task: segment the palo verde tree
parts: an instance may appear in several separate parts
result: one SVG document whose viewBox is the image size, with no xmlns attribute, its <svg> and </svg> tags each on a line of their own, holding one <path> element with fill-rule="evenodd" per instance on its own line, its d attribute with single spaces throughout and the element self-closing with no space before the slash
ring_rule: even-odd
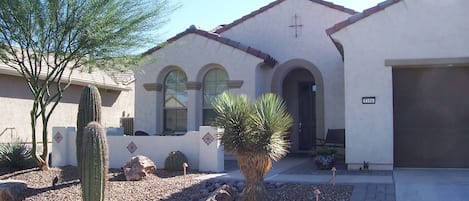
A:
<svg viewBox="0 0 469 201">
<path fill-rule="evenodd" d="M 32 151 L 34 159 L 42 170 L 48 170 L 48 122 L 52 114 L 62 97 L 64 92 L 70 84 L 72 72 L 81 69 L 89 70 L 94 67 L 116 68 L 121 69 L 138 64 L 141 60 L 141 56 L 129 56 L 129 52 L 150 44 L 152 36 L 150 32 L 155 32 L 162 24 L 173 7 L 169 5 L 167 0 L 1 0 L 0 5 L 0 61 L 14 70 L 24 78 L 33 98 L 32 109 L 30 113 L 32 134 Z M 42 128 L 42 153 L 37 154 L 37 134 Z"/>
</svg>

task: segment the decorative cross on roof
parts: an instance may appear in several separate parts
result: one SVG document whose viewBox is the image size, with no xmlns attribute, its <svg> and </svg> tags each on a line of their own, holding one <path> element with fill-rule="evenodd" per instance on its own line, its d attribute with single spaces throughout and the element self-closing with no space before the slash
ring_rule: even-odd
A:
<svg viewBox="0 0 469 201">
<path fill-rule="evenodd" d="M 301 19 L 296 13 L 293 18 L 294 22 L 294 24 L 289 26 L 290 28 L 294 28 L 295 30 L 295 38 L 298 38 L 300 32 L 298 31 L 304 26 L 301 23 Z"/>
</svg>

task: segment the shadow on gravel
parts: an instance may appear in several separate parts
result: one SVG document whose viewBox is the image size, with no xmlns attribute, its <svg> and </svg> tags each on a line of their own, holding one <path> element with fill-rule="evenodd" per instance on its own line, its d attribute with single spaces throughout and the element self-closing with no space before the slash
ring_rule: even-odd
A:
<svg viewBox="0 0 469 201">
<path fill-rule="evenodd" d="M 153 175 L 160 178 L 172 178 L 176 177 L 181 176 L 184 174 L 183 171 L 169 171 L 162 169 L 164 170 L 157 170 Z M 110 174 L 109 181 L 126 181 L 125 175 L 122 169 L 110 169 L 109 172 Z M 197 171 L 188 171 L 187 174 L 198 173 Z"/>
<path fill-rule="evenodd" d="M 27 188 L 24 195 L 24 198 L 31 197 L 39 194 L 44 193 L 48 191 L 61 189 L 63 188 L 67 188 L 75 185 L 79 185 L 80 182 L 78 181 L 69 181 L 71 182 L 67 182 L 59 183 L 59 184 L 55 186 L 51 186 L 43 188 Z"/>
<path fill-rule="evenodd" d="M 78 170 L 76 166 L 65 166 L 61 168 L 61 170 L 60 175 L 55 175 L 58 176 L 60 178 L 59 183 L 66 183 L 72 181 L 78 180 L 79 179 L 78 174 Z"/>
<path fill-rule="evenodd" d="M 8 178 L 17 176 L 31 172 L 36 171 L 40 171 L 39 168 L 32 168 L 30 169 L 21 170 L 15 169 L 9 169 L 1 170 L 1 174 L 0 178 L 1 180 L 8 179 Z"/>
<path fill-rule="evenodd" d="M 175 193 L 170 196 L 170 197 L 166 199 L 162 199 L 160 200 L 171 201 L 175 201 L 186 200 L 190 201 L 195 200 L 205 200 L 209 195 L 212 192 L 218 187 L 224 184 L 226 184 L 225 183 L 221 181 L 217 181 L 214 179 L 210 180 L 207 180 L 191 186 L 184 189 L 180 192 Z M 187 196 L 190 195 L 190 197 Z"/>
<path fill-rule="evenodd" d="M 163 169 L 156 171 L 155 175 L 160 178 L 171 178 L 184 175 L 184 172 L 182 171 L 170 171 Z M 199 172 L 191 170 L 189 170 L 188 169 L 187 174 L 199 173 Z"/>
</svg>

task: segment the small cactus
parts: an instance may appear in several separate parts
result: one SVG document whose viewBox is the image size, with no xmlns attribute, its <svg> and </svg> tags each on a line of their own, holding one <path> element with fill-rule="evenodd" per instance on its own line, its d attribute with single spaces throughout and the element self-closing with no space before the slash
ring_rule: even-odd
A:
<svg viewBox="0 0 469 201">
<path fill-rule="evenodd" d="M 82 161 L 81 165 L 80 176 L 83 201 L 102 201 L 104 200 L 107 176 L 109 166 L 108 155 L 108 145 L 106 141 L 106 135 L 104 127 L 97 122 L 91 122 L 84 128 L 83 141 L 81 149 L 80 160 Z"/>
<path fill-rule="evenodd" d="M 80 168 L 81 161 L 80 152 L 82 141 L 82 137 L 84 133 L 84 127 L 90 122 L 94 121 L 100 123 L 101 119 L 101 97 L 98 89 L 93 85 L 87 85 L 83 90 L 81 95 L 79 104 L 78 109 L 77 122 L 76 143 L 77 163 L 79 172 Z"/>
<path fill-rule="evenodd" d="M 171 151 L 165 161 L 165 168 L 166 170 L 175 171 L 182 171 L 183 169 L 183 165 L 184 163 L 188 163 L 188 161 L 186 157 L 182 152 L 178 151 Z"/>
</svg>

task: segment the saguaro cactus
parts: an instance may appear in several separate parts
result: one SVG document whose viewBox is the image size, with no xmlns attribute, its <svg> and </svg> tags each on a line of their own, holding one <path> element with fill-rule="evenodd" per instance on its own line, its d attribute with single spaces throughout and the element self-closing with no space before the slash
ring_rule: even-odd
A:
<svg viewBox="0 0 469 201">
<path fill-rule="evenodd" d="M 81 152 L 81 166 L 80 175 L 82 194 L 83 201 L 103 201 L 105 196 L 105 190 L 109 165 L 108 156 L 108 145 L 106 141 L 106 135 L 104 127 L 97 122 L 91 122 L 84 128 L 83 143 L 80 150 Z"/>
<path fill-rule="evenodd" d="M 80 148 L 81 150 L 82 139 L 84 128 L 88 123 L 94 121 L 100 123 L 101 121 L 101 97 L 98 89 L 93 85 L 87 85 L 83 90 L 80 99 L 78 110 L 77 121 L 76 144 L 77 161 L 78 169 L 80 172 L 81 165 Z"/>
</svg>

